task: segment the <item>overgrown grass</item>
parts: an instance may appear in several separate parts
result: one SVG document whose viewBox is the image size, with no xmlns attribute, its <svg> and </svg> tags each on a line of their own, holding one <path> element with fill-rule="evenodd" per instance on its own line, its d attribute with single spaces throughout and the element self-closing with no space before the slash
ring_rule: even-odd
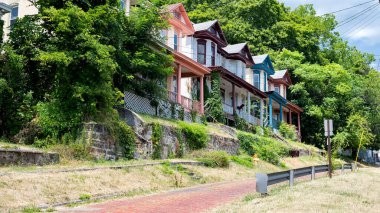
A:
<svg viewBox="0 0 380 213">
<path fill-rule="evenodd" d="M 253 168 L 253 160 L 251 156 L 245 155 L 241 155 L 237 156 L 231 156 L 230 159 L 234 162 L 238 164 L 249 168 Z"/>
<path fill-rule="evenodd" d="M 265 197 L 257 196 L 248 196 L 242 200 L 231 204 L 227 204 L 212 211 L 213 212 L 227 213 L 228 212 L 377 212 L 380 207 L 379 196 L 380 198 L 380 191 L 376 189 L 380 188 L 380 182 L 378 178 L 380 174 L 380 170 L 376 168 L 371 168 L 367 169 L 362 169 L 357 172 L 334 176 L 332 179 L 318 178 L 314 181 L 310 181 L 301 183 L 296 183 L 294 187 L 290 190 L 287 185 L 275 186 L 268 191 L 270 195 Z"/>
<path fill-rule="evenodd" d="M 207 130 L 205 126 L 200 124 L 192 123 L 181 122 L 180 121 L 179 126 L 186 137 L 186 141 L 191 150 L 196 150 L 201 149 L 206 147 L 209 140 L 209 138 Z"/>
<path fill-rule="evenodd" d="M 289 155 L 289 147 L 278 141 L 274 139 L 266 137 L 256 135 L 249 133 L 238 131 L 238 138 L 241 144 L 241 148 L 247 152 L 250 156 L 257 154 L 260 159 L 264 160 L 276 165 L 279 165 L 281 158 Z"/>
<path fill-rule="evenodd" d="M 229 162 L 229 157 L 227 153 L 223 151 L 208 151 L 200 150 L 202 151 L 197 151 L 192 153 L 191 155 L 196 159 L 201 162 L 204 163 L 205 166 L 214 168 L 216 167 L 220 167 L 225 168 L 229 167 L 230 163 Z"/>
</svg>

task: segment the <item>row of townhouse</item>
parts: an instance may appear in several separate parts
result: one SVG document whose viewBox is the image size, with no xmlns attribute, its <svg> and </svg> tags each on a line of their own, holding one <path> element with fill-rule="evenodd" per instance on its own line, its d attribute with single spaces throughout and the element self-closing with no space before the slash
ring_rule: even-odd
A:
<svg viewBox="0 0 380 213">
<path fill-rule="evenodd" d="M 211 92 L 211 82 L 210 73 L 214 71 L 218 72 L 222 80 L 220 90 L 223 102 L 223 107 L 228 123 L 233 123 L 235 114 L 254 125 L 267 126 L 277 129 L 282 121 L 292 124 L 296 124 L 299 135 L 301 131 L 300 116 L 303 109 L 287 100 L 287 94 L 288 88 L 292 83 L 288 70 L 275 71 L 269 55 L 252 56 L 247 43 L 233 44 L 229 45 L 217 20 L 194 24 L 190 20 L 183 5 L 180 3 L 167 6 L 167 11 L 173 15 L 169 19 L 170 28 L 161 32 L 162 41 L 172 52 L 175 58 L 173 75 L 168 78 L 167 89 L 169 93 L 169 100 L 174 101 L 189 110 L 198 109 L 200 114 L 204 114 L 204 95 L 205 87 Z M 187 66 L 185 61 L 196 62 L 196 66 Z M 200 94 L 200 97 L 194 98 L 194 94 Z"/>
<path fill-rule="evenodd" d="M 301 127 L 300 115 L 304 110 L 287 100 L 288 87 L 292 84 L 290 76 L 287 70 L 275 71 L 269 55 L 252 56 L 247 43 L 235 44 L 228 44 L 218 20 L 195 24 L 190 20 L 184 7 L 181 3 L 166 6 L 165 12 L 168 16 L 169 28 L 161 31 L 158 43 L 169 51 L 174 57 L 173 74 L 167 78 L 166 86 L 169 102 L 183 106 L 186 111 L 195 110 L 200 114 L 204 114 L 205 96 L 205 90 L 211 91 L 211 72 L 216 71 L 221 78 L 220 92 L 222 97 L 223 107 L 226 117 L 226 123 L 234 123 L 234 113 L 253 125 L 268 126 L 278 130 L 279 123 L 283 121 L 297 126 L 299 137 L 301 133 Z M 37 13 L 37 9 L 30 5 L 29 0 L 5 0 L 5 3 L 0 3 L 0 15 L 5 23 L 4 30 L 5 34 L 9 33 L 9 28 L 14 22 L 15 18 Z M 146 110 L 149 106 L 143 104 L 142 98 L 126 91 L 126 107 L 139 112 L 150 112 Z M 135 0 L 121 0 L 122 6 L 128 16 L 131 6 L 135 5 Z"/>
</svg>

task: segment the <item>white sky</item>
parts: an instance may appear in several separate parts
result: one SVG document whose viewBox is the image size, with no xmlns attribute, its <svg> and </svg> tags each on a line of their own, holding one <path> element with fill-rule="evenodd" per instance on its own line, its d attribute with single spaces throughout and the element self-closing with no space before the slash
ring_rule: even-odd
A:
<svg viewBox="0 0 380 213">
<path fill-rule="evenodd" d="M 376 8 L 365 13 L 348 23 L 338 28 L 337 31 L 342 35 L 344 39 L 348 40 L 350 44 L 356 46 L 360 50 L 366 52 L 375 54 L 378 60 L 373 65 L 376 69 L 380 61 L 380 5 L 379 0 L 372 0 L 374 1 L 363 5 L 344 11 L 335 14 L 337 22 L 341 22 L 368 8 L 377 3 L 379 4 Z M 318 15 L 336 11 L 360 4 L 371 0 L 299 0 L 279 0 L 280 2 L 284 2 L 286 6 L 289 6 L 293 8 L 303 4 L 313 4 L 316 10 Z"/>
</svg>

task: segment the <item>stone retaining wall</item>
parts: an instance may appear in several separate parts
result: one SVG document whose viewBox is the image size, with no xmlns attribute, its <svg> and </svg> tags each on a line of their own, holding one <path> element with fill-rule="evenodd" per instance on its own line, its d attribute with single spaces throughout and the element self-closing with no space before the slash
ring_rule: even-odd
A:
<svg viewBox="0 0 380 213">
<path fill-rule="evenodd" d="M 6 149 L 0 148 L 0 166 L 13 165 L 20 165 L 24 166 L 29 165 L 39 165 L 39 166 L 48 164 L 57 163 L 59 162 L 59 155 L 56 153 L 47 153 L 36 151 L 29 150 L 13 149 Z"/>
<path fill-rule="evenodd" d="M 114 160 L 120 157 L 121 153 L 118 152 L 118 148 L 115 142 L 107 130 L 103 125 L 94 123 L 88 123 L 84 125 L 85 133 L 85 139 L 91 143 L 91 153 L 97 158 L 103 158 L 109 160 Z M 123 120 L 133 129 L 136 134 L 137 138 L 135 157 L 137 159 L 146 159 L 151 157 L 153 153 L 153 147 L 151 139 L 152 137 L 152 124 L 147 124 L 135 113 L 129 110 L 123 109 L 119 109 L 119 117 Z M 180 151 L 179 149 L 178 130 L 174 127 L 161 125 L 163 138 L 161 140 L 160 145 L 161 149 L 160 153 L 163 160 L 176 155 Z M 210 139 L 206 150 L 223 150 L 230 154 L 237 154 L 240 146 L 238 140 L 231 137 L 223 137 L 216 135 L 210 135 Z M 190 149 L 188 148 L 185 135 L 182 135 L 184 145 L 183 150 L 184 154 L 188 153 Z"/>
</svg>

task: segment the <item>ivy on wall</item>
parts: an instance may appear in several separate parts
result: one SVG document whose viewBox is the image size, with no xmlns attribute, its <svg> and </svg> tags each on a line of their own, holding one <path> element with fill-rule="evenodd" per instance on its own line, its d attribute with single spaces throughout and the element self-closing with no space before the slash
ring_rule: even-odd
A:
<svg viewBox="0 0 380 213">
<path fill-rule="evenodd" d="M 220 94 L 221 79 L 220 75 L 217 71 L 213 71 L 211 74 L 211 84 L 212 90 L 210 96 L 207 100 L 205 105 L 206 111 L 206 113 L 213 122 L 224 122 L 224 113 L 223 109 L 221 93 Z"/>
</svg>

